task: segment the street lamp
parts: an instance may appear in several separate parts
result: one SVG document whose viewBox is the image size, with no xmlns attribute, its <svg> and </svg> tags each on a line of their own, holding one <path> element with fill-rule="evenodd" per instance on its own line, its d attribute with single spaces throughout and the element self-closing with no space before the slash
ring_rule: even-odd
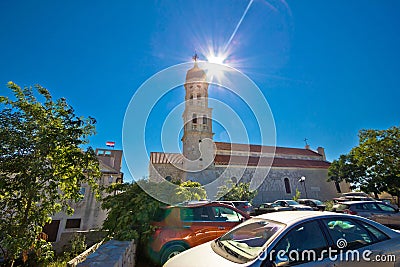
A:
<svg viewBox="0 0 400 267">
<path fill-rule="evenodd" d="M 308 198 L 307 193 L 306 186 L 305 182 L 306 178 L 307 177 L 303 176 L 299 179 L 299 181 L 301 184 L 302 182 L 304 187 L 306 198 Z"/>
</svg>

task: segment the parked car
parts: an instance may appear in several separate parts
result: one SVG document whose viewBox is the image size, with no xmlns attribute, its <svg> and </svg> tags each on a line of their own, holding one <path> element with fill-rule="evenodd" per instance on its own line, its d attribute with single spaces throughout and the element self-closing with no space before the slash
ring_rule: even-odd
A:
<svg viewBox="0 0 400 267">
<path fill-rule="evenodd" d="M 259 215 L 271 212 L 284 211 L 288 211 L 293 209 L 289 207 L 283 207 L 281 206 L 277 203 L 262 203 L 258 208 L 254 208 L 254 212 L 253 215 Z"/>
<path fill-rule="evenodd" d="M 313 210 L 320 211 L 324 211 L 326 209 L 326 205 L 322 202 L 320 200 L 312 199 L 298 199 L 298 203 L 304 205 L 311 207 Z"/>
<path fill-rule="evenodd" d="M 374 201 L 376 200 L 370 197 L 358 196 L 341 196 L 343 197 L 333 198 L 334 203 L 338 203 L 350 201 Z"/>
<path fill-rule="evenodd" d="M 373 221 L 361 217 L 338 213 L 306 211 L 302 212 L 286 211 L 260 215 L 244 222 L 216 240 L 203 244 L 180 254 L 167 262 L 163 267 L 170 267 L 193 266 L 200 267 L 217 266 L 221 267 L 248 266 L 300 266 L 304 267 L 319 266 L 398 266 L 400 257 L 400 233 Z M 376 257 L 383 255 L 393 255 L 390 262 L 375 262 Z M 358 261 L 352 258 L 357 252 L 359 256 Z"/>
<path fill-rule="evenodd" d="M 214 239 L 222 235 L 245 220 L 250 219 L 249 215 L 227 204 L 215 202 L 197 202 L 178 206 L 168 206 L 161 209 L 155 217 L 153 224 L 157 229 L 150 241 L 149 248 L 149 253 L 151 257 L 155 262 L 163 264 L 170 258 L 189 248 L 191 248 Z"/>
<path fill-rule="evenodd" d="M 254 213 L 254 208 L 250 202 L 248 201 L 219 201 L 220 203 L 224 203 L 232 206 L 235 207 L 240 210 L 250 215 L 250 214 Z"/>
<path fill-rule="evenodd" d="M 349 201 L 336 204 L 332 207 L 332 211 L 335 211 L 340 213 L 344 213 L 361 216 L 391 227 L 400 229 L 400 216 L 399 209 L 396 209 L 391 206 L 378 201 Z"/>
<path fill-rule="evenodd" d="M 297 202 L 293 200 L 277 200 L 272 203 L 274 203 L 278 204 L 283 207 L 289 207 L 293 210 L 313 210 L 312 208 L 304 205 L 302 205 Z"/>
</svg>

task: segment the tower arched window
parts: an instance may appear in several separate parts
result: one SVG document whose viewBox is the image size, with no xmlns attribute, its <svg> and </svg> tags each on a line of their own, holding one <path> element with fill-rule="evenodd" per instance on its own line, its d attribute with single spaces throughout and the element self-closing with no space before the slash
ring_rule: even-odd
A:
<svg viewBox="0 0 400 267">
<path fill-rule="evenodd" d="M 207 125 L 208 121 L 207 122 L 207 118 L 204 114 L 203 119 L 203 124 L 206 125 Z"/>
<path fill-rule="evenodd" d="M 285 190 L 287 194 L 291 194 L 291 192 L 290 183 L 288 178 L 285 178 L 284 180 Z"/>
<path fill-rule="evenodd" d="M 197 124 L 197 115 L 194 113 L 192 117 L 192 123 Z"/>
</svg>

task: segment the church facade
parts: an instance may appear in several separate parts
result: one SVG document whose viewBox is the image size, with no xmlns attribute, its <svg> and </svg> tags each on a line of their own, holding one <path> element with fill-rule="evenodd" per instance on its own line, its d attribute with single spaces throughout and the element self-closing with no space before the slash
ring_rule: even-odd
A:
<svg viewBox="0 0 400 267">
<path fill-rule="evenodd" d="M 342 192 L 346 192 L 350 189 L 346 183 L 337 184 L 327 181 L 330 163 L 326 160 L 324 148 L 318 147 L 316 151 L 310 149 L 308 145 L 304 148 L 275 147 L 249 144 L 239 144 L 214 141 L 212 129 L 212 110 L 208 105 L 208 86 L 206 74 L 195 61 L 193 68 L 187 71 L 185 85 L 185 109 L 182 115 L 184 127 L 182 141 L 183 153 L 150 152 L 149 175 L 150 180 L 186 180 L 197 181 L 204 185 L 211 183 L 216 180 L 220 181 L 219 187 L 229 179 L 234 183 L 243 182 L 249 182 L 255 179 L 260 181 L 257 191 L 258 193 L 253 201 L 256 205 L 265 202 L 269 202 L 279 199 L 291 199 L 298 189 L 301 193 L 301 198 L 313 198 L 323 200 L 330 200 Z"/>
</svg>

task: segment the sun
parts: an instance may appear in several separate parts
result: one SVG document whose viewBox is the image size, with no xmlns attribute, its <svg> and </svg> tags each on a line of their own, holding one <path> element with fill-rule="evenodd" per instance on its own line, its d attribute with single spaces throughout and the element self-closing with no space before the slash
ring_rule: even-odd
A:
<svg viewBox="0 0 400 267">
<path fill-rule="evenodd" d="M 210 55 L 207 57 L 207 61 L 211 63 L 222 64 L 224 64 L 224 62 L 226 58 L 225 56 L 221 55 Z"/>
</svg>

